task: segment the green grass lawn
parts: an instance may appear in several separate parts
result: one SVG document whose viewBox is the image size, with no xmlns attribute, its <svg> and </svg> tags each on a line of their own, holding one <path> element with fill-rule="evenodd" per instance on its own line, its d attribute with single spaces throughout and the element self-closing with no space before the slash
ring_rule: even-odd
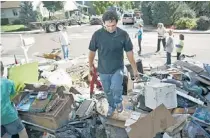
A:
<svg viewBox="0 0 210 138">
<path fill-rule="evenodd" d="M 10 32 L 23 31 L 29 31 L 30 29 L 26 27 L 25 29 L 24 25 L 2 25 L 1 28 L 1 32 Z"/>
</svg>

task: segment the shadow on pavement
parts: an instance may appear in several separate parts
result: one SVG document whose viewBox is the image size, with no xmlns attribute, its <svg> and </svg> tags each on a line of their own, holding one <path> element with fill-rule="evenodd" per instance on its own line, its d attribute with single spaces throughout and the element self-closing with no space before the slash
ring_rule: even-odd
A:
<svg viewBox="0 0 210 138">
<path fill-rule="evenodd" d="M 154 52 L 149 52 L 151 53 L 146 53 L 141 55 L 141 57 L 146 58 L 150 58 L 151 56 L 157 54 Z"/>
</svg>

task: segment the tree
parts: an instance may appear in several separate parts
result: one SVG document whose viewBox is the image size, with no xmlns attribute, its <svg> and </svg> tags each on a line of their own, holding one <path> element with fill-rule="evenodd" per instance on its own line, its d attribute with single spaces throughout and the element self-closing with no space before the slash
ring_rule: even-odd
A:
<svg viewBox="0 0 210 138">
<path fill-rule="evenodd" d="M 116 6 L 120 7 L 125 10 L 132 9 L 136 7 L 136 6 L 135 4 L 140 2 L 125 1 L 93 1 L 93 6 L 96 11 L 97 14 L 102 14 L 106 11 L 109 6 Z M 138 8 L 138 5 L 137 6 Z"/>
<path fill-rule="evenodd" d="M 53 12 L 61 10 L 63 9 L 63 2 L 61 1 L 42 1 L 44 5 L 44 7 L 46 7 L 48 9 L 49 13 L 49 19 L 51 19 L 51 13 L 55 13 Z"/>
<path fill-rule="evenodd" d="M 21 2 L 20 9 L 21 9 L 20 12 L 20 17 L 19 17 L 21 21 L 21 23 L 22 23 L 27 26 L 29 25 L 29 22 L 33 22 L 36 21 L 37 14 L 34 10 L 33 12 L 33 6 L 31 1 L 23 1 L 25 2 Z"/>
<path fill-rule="evenodd" d="M 99 15 L 104 13 L 109 6 L 114 6 L 115 2 L 113 1 L 93 1 L 93 6 L 96 11 L 97 12 L 95 13 Z"/>
<path fill-rule="evenodd" d="M 173 18 L 174 20 L 174 14 L 179 4 L 178 2 L 168 1 L 157 1 L 156 3 L 155 1 L 151 8 L 152 14 L 152 21 L 153 25 L 156 25 L 161 22 L 162 23 L 167 26 L 170 25 L 172 25 L 174 21 Z"/>
<path fill-rule="evenodd" d="M 132 4 L 132 9 L 136 9 L 140 10 L 141 7 L 141 3 L 143 2 L 139 1 L 133 1 L 131 2 Z"/>
<path fill-rule="evenodd" d="M 174 22 L 180 19 L 181 18 L 185 17 L 188 18 L 195 18 L 196 16 L 196 14 L 194 10 L 190 9 L 190 8 L 185 2 L 181 2 L 176 10 L 174 14 Z"/>
<path fill-rule="evenodd" d="M 118 6 L 124 9 L 125 10 L 132 9 L 134 6 L 132 2 L 133 1 L 118 1 L 120 2 L 116 2 L 117 6 Z"/>
<path fill-rule="evenodd" d="M 210 1 L 187 1 L 186 3 L 188 4 L 190 8 L 196 12 L 197 17 L 203 16 L 207 16 L 210 17 Z"/>
<path fill-rule="evenodd" d="M 152 14 L 151 10 L 152 4 L 155 2 L 148 1 L 144 1 L 141 3 L 141 7 L 140 8 L 143 15 L 142 18 L 144 20 L 144 24 L 148 25 L 152 24 Z"/>
</svg>

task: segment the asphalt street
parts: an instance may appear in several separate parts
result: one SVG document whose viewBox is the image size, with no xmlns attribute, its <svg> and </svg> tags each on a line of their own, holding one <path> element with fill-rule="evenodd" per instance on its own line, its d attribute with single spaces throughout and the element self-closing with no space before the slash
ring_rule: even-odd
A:
<svg viewBox="0 0 210 138">
<path fill-rule="evenodd" d="M 102 26 L 95 25 L 97 26 L 84 25 L 86 26 L 72 27 L 74 28 L 68 28 L 68 33 L 71 41 L 70 50 L 70 57 L 72 58 L 77 57 L 84 54 L 88 54 L 88 47 L 92 34 Z M 185 34 L 185 45 L 183 53 L 190 55 L 196 54 L 195 60 L 206 63 L 210 63 L 210 34 Z M 34 37 L 36 43 L 29 49 L 28 54 L 31 59 L 39 59 L 33 55 L 40 53 L 49 53 L 52 49 L 61 47 L 59 43 L 52 40 L 58 40 L 58 33 L 43 33 L 39 34 L 31 34 L 23 35 L 23 37 Z M 165 61 L 165 53 L 162 48 L 160 53 L 156 55 L 152 55 L 156 51 L 157 43 L 157 33 L 153 32 L 144 32 L 143 37 L 142 47 L 142 51 L 143 57 L 138 57 L 136 53 L 136 58 L 141 58 L 147 62 L 159 64 L 163 64 Z M 4 51 L 1 56 L 4 63 L 5 61 L 7 64 L 14 63 L 14 54 L 19 60 L 24 58 L 22 49 L 20 47 L 20 36 L 17 34 L 1 34 L 1 40 Z M 137 29 L 131 27 L 131 25 L 119 25 L 119 27 L 127 31 L 129 34 L 134 46 L 134 52 L 137 53 L 138 49 L 137 39 L 134 37 Z M 174 34 L 175 40 L 177 43 L 178 41 L 179 34 Z M 175 49 L 173 55 L 176 55 Z M 176 60 L 175 57 L 171 60 Z"/>
</svg>

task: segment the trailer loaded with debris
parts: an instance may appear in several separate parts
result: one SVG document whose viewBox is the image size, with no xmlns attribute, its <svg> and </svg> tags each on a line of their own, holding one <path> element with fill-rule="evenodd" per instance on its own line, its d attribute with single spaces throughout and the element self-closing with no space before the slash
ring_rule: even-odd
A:
<svg viewBox="0 0 210 138">
<path fill-rule="evenodd" d="M 73 19 L 69 19 L 55 20 L 48 21 L 36 22 L 30 22 L 30 25 L 35 27 L 37 28 L 41 28 L 45 30 L 45 31 L 51 33 L 49 32 L 54 32 L 64 30 L 62 29 L 66 26 L 73 25 L 77 24 L 75 25 L 81 25 L 81 21 L 78 21 L 72 18 Z"/>
</svg>

